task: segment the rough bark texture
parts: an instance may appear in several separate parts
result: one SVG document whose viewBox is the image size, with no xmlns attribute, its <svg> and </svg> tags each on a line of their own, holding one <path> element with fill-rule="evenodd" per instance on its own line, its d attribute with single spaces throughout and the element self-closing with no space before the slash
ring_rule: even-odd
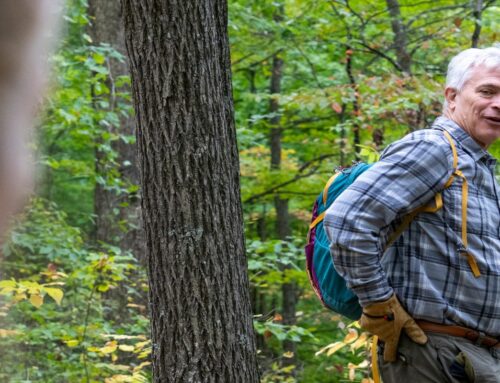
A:
<svg viewBox="0 0 500 383">
<path fill-rule="evenodd" d="M 131 229 L 124 232 L 116 222 L 123 221 L 129 222 L 131 227 L 140 227 L 140 204 L 138 198 L 127 196 L 117 196 L 115 192 L 107 190 L 100 184 L 96 183 L 94 197 L 94 208 L 96 220 L 95 240 L 116 244 L 125 249 L 131 249 L 140 260 L 144 261 L 144 252 L 143 239 L 140 229 Z M 89 13 L 92 19 L 91 29 L 90 31 L 94 44 L 108 43 L 121 54 L 126 55 L 124 31 L 121 16 L 120 0 L 89 0 Z M 122 139 L 113 143 L 113 148 L 118 152 L 118 161 L 121 165 L 119 169 L 121 177 L 134 184 L 139 184 L 139 178 L 135 149 L 133 145 L 125 143 Z M 110 58 L 108 67 L 110 72 L 108 87 L 111 91 L 109 103 L 113 109 L 118 101 L 116 95 L 117 90 L 114 83 L 117 78 L 129 74 L 127 62 L 121 62 L 116 59 Z M 134 118 L 121 116 L 120 126 L 110 128 L 115 132 L 125 135 L 133 135 L 135 131 Z M 96 150 L 96 174 L 103 174 L 105 163 L 103 152 Z M 124 202 L 129 204 L 125 207 L 119 207 Z"/>
<path fill-rule="evenodd" d="M 239 178 L 239 160 L 234 122 L 229 45 L 227 34 L 227 5 L 225 0 L 182 2 L 171 0 L 123 0 L 123 11 L 138 126 L 137 133 L 142 190 L 142 206 L 148 256 L 153 353 L 153 382 L 258 382 L 258 377 L 245 254 Z"/>
<path fill-rule="evenodd" d="M 399 3 L 398 0 L 386 0 L 387 5 L 391 19 L 392 30 L 394 34 L 394 46 L 396 53 L 397 58 L 397 62 L 400 67 L 402 71 L 406 72 L 407 74 L 411 74 L 411 57 L 407 51 L 407 35 L 405 27 L 402 21 Z"/>
<path fill-rule="evenodd" d="M 272 115 L 270 122 L 272 127 L 270 134 L 271 169 L 279 169 L 281 165 L 281 143 L 283 130 L 280 126 L 281 117 L 279 113 L 279 101 L 273 97 L 270 101 L 270 111 Z M 276 213 L 276 233 L 278 238 L 286 241 L 291 234 L 290 225 L 288 199 L 282 199 L 277 193 L 274 198 L 274 202 Z M 290 325 L 295 324 L 296 320 L 296 290 L 293 283 L 284 283 L 282 286 L 282 310 L 283 324 Z M 281 91 L 281 84 L 283 65 L 283 61 L 277 53 L 273 56 L 272 72 L 270 82 L 270 94 L 279 94 Z M 294 354 L 291 358 L 285 358 L 282 365 L 288 365 L 295 364 L 296 360 L 295 355 L 296 349 L 295 342 L 283 341 L 283 351 Z"/>
</svg>

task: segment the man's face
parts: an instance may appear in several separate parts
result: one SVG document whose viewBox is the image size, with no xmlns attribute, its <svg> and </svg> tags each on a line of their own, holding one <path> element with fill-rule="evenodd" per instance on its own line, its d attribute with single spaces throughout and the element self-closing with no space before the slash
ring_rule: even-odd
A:
<svg viewBox="0 0 500 383">
<path fill-rule="evenodd" d="M 493 143 L 496 139 L 500 138 L 500 68 L 487 68 L 483 66 L 478 66 L 472 70 L 472 72 L 461 91 L 457 91 L 452 88 L 447 88 L 445 94 L 448 104 L 448 108 L 446 112 L 446 116 L 458 123 L 470 136 L 484 148 L 486 148 Z"/>
</svg>

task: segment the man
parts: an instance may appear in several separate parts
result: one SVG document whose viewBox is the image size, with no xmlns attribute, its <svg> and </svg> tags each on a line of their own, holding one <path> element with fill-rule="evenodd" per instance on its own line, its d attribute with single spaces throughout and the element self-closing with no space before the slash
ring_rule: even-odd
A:
<svg viewBox="0 0 500 383">
<path fill-rule="evenodd" d="M 500 187 L 495 179 L 495 160 L 487 149 L 500 135 L 500 46 L 483 49 L 468 49 L 455 56 L 449 64 L 445 93 L 444 116 L 437 119 L 431 129 L 417 131 L 392 144 L 383 152 L 380 160 L 358 178 L 327 210 L 324 222 L 331 244 L 331 251 L 335 266 L 358 297 L 364 312 L 359 323 L 382 340 L 380 369 L 384 382 L 500 382 L 500 280 Z M 386 250 L 389 240 L 408 214 L 423 206 L 436 205 L 439 192 L 444 206 L 435 212 L 421 212 L 415 215 L 408 226 Z M 458 167 L 454 170 L 454 157 L 451 141 L 456 148 Z"/>
<path fill-rule="evenodd" d="M 48 62 L 47 55 L 51 32 L 54 33 L 55 21 L 61 6 L 60 0 L 0 0 L 0 234 L 4 230 L 12 213 L 19 209 L 29 190 L 31 183 L 31 168 L 29 152 L 27 148 L 29 132 L 34 123 L 35 112 L 40 102 L 40 97 L 46 77 L 46 71 Z"/>
</svg>

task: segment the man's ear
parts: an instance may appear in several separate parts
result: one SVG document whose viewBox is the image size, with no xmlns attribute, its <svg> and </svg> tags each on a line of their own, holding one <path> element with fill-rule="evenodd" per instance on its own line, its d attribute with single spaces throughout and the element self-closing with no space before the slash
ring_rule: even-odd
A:
<svg viewBox="0 0 500 383">
<path fill-rule="evenodd" d="M 448 105 L 448 109 L 453 112 L 456 106 L 456 102 L 455 102 L 458 91 L 454 88 L 448 87 L 445 90 L 445 98 L 447 102 Z"/>
</svg>

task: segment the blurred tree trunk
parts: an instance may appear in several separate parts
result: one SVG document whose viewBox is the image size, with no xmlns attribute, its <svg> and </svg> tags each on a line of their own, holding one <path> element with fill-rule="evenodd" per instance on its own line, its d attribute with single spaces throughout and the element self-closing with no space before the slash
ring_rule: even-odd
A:
<svg viewBox="0 0 500 383">
<path fill-rule="evenodd" d="M 411 57 L 407 51 L 407 36 L 406 29 L 402 21 L 400 7 L 398 0 L 386 0 L 387 5 L 391 19 L 391 24 L 394 35 L 394 47 L 396 52 L 397 62 L 403 72 L 406 72 L 407 74 L 411 74 Z"/>
<path fill-rule="evenodd" d="M 279 101 L 275 98 L 270 98 L 270 111 L 271 115 L 270 122 L 271 126 L 270 137 L 271 163 L 271 169 L 280 169 L 282 152 L 281 143 L 282 139 L 283 129 L 280 125 L 281 117 L 279 113 Z M 276 213 L 276 229 L 277 237 L 282 240 L 288 240 L 291 234 L 289 214 L 289 208 L 288 199 L 283 199 L 278 193 L 274 197 L 274 202 Z M 296 288 L 294 283 L 284 283 L 282 286 L 282 310 L 283 324 L 288 325 L 292 325 L 296 323 Z M 279 52 L 273 56 L 270 86 L 270 91 L 271 95 L 278 95 L 281 91 L 281 85 L 283 65 L 283 61 Z M 296 344 L 287 340 L 283 342 L 283 351 L 292 357 L 283 359 L 283 365 L 289 365 L 296 364 Z M 275 17 L 275 21 L 280 21 L 284 11 L 282 5 Z M 288 267 L 284 267 L 283 272 L 285 273 Z"/>
<path fill-rule="evenodd" d="M 138 259 L 145 263 L 144 256 L 144 243 L 140 229 L 140 207 L 138 195 L 119 195 L 114 191 L 108 190 L 101 184 L 96 182 L 94 197 L 94 212 L 96 217 L 95 240 L 119 245 L 123 249 L 131 249 Z M 89 0 L 89 13 L 92 20 L 90 33 L 95 45 L 106 43 L 120 53 L 125 56 L 126 51 L 123 26 L 121 19 L 120 0 Z M 113 149 L 118 153 L 119 176 L 128 183 L 137 185 L 140 180 L 136 163 L 135 147 L 121 139 L 113 142 Z M 108 57 L 108 68 L 110 72 L 107 85 L 110 90 L 109 99 L 110 110 L 114 108 L 118 102 L 128 102 L 125 100 L 119 100 L 116 93 L 125 89 L 117 89 L 115 83 L 120 76 L 129 76 L 128 62 Z M 120 125 L 107 128 L 113 133 L 128 136 L 135 135 L 135 125 L 132 117 L 120 116 Z M 106 168 L 106 156 L 97 146 L 95 167 L 97 175 L 105 178 Z M 122 221 L 122 228 L 118 223 Z"/>
<path fill-rule="evenodd" d="M 227 5 L 225 0 L 214 0 L 210 2 L 181 2 L 170 0 L 122 0 L 127 46 L 129 55 L 138 128 L 137 133 L 142 190 L 142 205 L 148 257 L 153 354 L 153 382 L 258 382 L 258 375 L 244 244 L 239 177 L 239 155 L 236 142 L 231 79 L 231 68 L 227 30 Z"/>
<path fill-rule="evenodd" d="M 354 95 L 352 102 L 352 112 L 356 119 L 360 114 L 359 97 L 358 86 L 355 79 L 352 68 L 353 58 L 353 52 L 352 48 L 348 44 L 346 51 L 346 71 L 349 79 L 350 85 L 353 91 Z M 352 129 L 353 135 L 353 142 L 355 158 L 356 162 L 361 160 L 360 154 L 361 148 L 360 126 L 357 120 L 353 125 Z M 345 131 L 344 133 L 341 135 L 345 135 Z"/>
<path fill-rule="evenodd" d="M 475 23 L 475 26 L 474 31 L 472 36 L 471 45 L 472 48 L 477 48 L 478 46 L 481 30 L 481 20 L 482 14 L 483 0 L 475 0 L 473 3 L 473 15 Z"/>
</svg>

